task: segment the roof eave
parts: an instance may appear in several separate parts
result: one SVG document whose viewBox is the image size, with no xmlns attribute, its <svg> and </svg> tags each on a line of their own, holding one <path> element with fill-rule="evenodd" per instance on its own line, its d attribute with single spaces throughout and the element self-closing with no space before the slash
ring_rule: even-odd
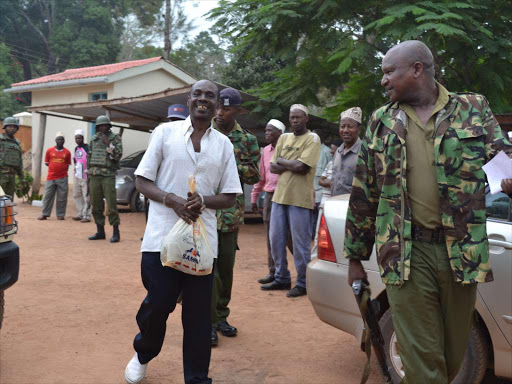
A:
<svg viewBox="0 0 512 384">
<path fill-rule="evenodd" d="M 3 92 L 8 93 L 21 93 L 28 92 L 45 89 L 70 87 L 77 86 L 82 86 L 96 84 L 105 83 L 109 82 L 109 76 L 102 76 L 100 77 L 88 78 L 68 80 L 53 82 L 42 83 L 27 85 L 25 85 L 4 89 Z"/>
</svg>

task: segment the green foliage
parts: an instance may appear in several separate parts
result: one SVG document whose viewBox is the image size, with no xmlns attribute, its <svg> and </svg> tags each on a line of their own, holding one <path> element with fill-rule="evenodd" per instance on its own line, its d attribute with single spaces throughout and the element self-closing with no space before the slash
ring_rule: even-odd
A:
<svg viewBox="0 0 512 384">
<path fill-rule="evenodd" d="M 253 86 L 252 93 L 267 100 L 260 105 L 279 105 L 282 110 L 292 103 L 298 102 L 323 108 L 325 118 L 336 121 L 340 112 L 348 107 L 359 106 L 363 108 L 365 118 L 378 106 L 386 100 L 380 85 L 381 74 L 380 65 L 383 56 L 389 48 L 401 41 L 412 39 L 422 40 L 430 47 L 435 57 L 437 78 L 452 91 L 470 91 L 482 93 L 488 98 L 495 113 L 510 111 L 512 104 L 508 89 L 512 88 L 512 8 L 509 1 L 466 0 L 462 1 L 435 0 L 424 1 L 371 0 L 356 2 L 341 0 L 221 0 L 218 7 L 209 14 L 216 22 L 214 30 L 232 42 L 234 53 L 241 51 L 246 62 L 263 57 L 271 61 L 284 64 L 283 68 L 269 68 L 265 76 L 258 72 L 257 77 L 265 79 Z"/>
<path fill-rule="evenodd" d="M 221 81 L 221 76 L 219 72 L 226 64 L 225 52 L 212 38 L 208 32 L 204 31 L 196 36 L 193 41 L 186 42 L 181 48 L 175 50 L 171 55 L 170 61 L 189 73 L 194 77 L 198 79 L 208 79 L 214 81 Z"/>
<path fill-rule="evenodd" d="M 20 198 L 25 199 L 25 198 L 29 201 L 31 201 L 35 198 L 32 196 L 30 196 L 31 184 L 32 186 L 33 179 L 30 173 L 26 171 L 24 171 L 24 175 L 26 182 L 25 184 L 22 184 L 18 176 L 19 175 L 16 175 L 15 184 L 15 192 L 17 197 Z"/>
<path fill-rule="evenodd" d="M 0 90 L 4 88 L 9 88 L 12 83 L 22 81 L 22 69 L 20 63 L 12 56 L 8 47 L 4 44 L 0 43 Z M 0 118 L 4 118 L 15 114 L 24 111 L 24 105 L 12 94 L 0 92 Z"/>
</svg>

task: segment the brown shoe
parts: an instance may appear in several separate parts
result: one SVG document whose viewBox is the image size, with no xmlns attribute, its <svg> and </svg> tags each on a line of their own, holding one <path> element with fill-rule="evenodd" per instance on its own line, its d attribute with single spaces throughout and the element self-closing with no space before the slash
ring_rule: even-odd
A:
<svg viewBox="0 0 512 384">
<path fill-rule="evenodd" d="M 57 216 L 57 219 L 60 220 L 64 220 L 66 219 L 62 216 Z"/>
<path fill-rule="evenodd" d="M 77 221 L 81 221 L 82 219 L 82 217 L 76 216 L 77 217 L 72 217 L 72 220 Z"/>
<path fill-rule="evenodd" d="M 47 220 L 47 216 L 41 215 L 41 216 L 36 219 L 38 220 Z"/>
<path fill-rule="evenodd" d="M 89 223 L 91 220 L 87 218 L 82 218 L 80 221 L 80 222 L 85 223 Z"/>
</svg>

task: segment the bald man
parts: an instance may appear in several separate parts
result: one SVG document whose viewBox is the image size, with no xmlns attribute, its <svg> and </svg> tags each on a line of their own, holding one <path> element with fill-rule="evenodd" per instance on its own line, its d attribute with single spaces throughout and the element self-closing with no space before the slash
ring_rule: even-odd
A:
<svg viewBox="0 0 512 384">
<path fill-rule="evenodd" d="M 427 46 L 419 41 L 406 41 L 389 50 L 382 61 L 383 78 L 381 82 L 391 101 L 373 113 L 359 155 L 349 205 L 345 237 L 345 255 L 349 260 L 349 283 L 368 278 L 360 261 L 369 259 L 375 242 L 381 277 L 385 284 L 405 373 L 402 383 L 448 384 L 455 378 L 462 362 L 473 321 L 477 284 L 493 281 L 486 232 L 485 191 L 485 176 L 482 166 L 501 150 L 512 153 L 512 146 L 503 136 L 484 96 L 472 93 L 460 94 L 452 93 L 436 82 L 433 57 Z"/>
</svg>

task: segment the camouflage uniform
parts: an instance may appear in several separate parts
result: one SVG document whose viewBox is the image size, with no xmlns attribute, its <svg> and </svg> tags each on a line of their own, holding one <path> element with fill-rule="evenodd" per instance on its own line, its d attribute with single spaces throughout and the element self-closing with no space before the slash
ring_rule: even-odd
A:
<svg viewBox="0 0 512 384">
<path fill-rule="evenodd" d="M 24 181 L 23 167 L 21 147 L 17 139 L 11 139 L 5 134 L 0 134 L 0 184 L 7 195 L 13 197 L 15 192 L 15 176 L 19 175 L 20 181 Z"/>
<path fill-rule="evenodd" d="M 92 209 L 92 213 L 96 224 L 102 226 L 105 224 L 104 207 L 103 199 L 105 198 L 107 203 L 109 223 L 111 225 L 120 225 L 120 220 L 117 208 L 117 202 L 115 184 L 115 176 L 117 171 L 120 167 L 119 162 L 122 156 L 122 140 L 120 136 L 109 130 L 108 137 L 111 146 L 107 147 L 103 142 L 101 133 L 96 133 L 89 145 L 89 155 L 87 159 L 87 171 Z M 113 148 L 111 155 L 107 151 L 108 147 Z"/>
<path fill-rule="evenodd" d="M 218 236 L 218 257 L 215 269 L 214 285 L 212 305 L 212 323 L 215 324 L 220 321 L 225 321 L 229 314 L 229 310 L 228 305 L 231 298 L 231 291 L 233 279 L 233 270 L 235 259 L 235 253 L 238 248 L 237 241 L 239 227 L 243 222 L 244 209 L 245 205 L 244 195 L 242 194 L 236 197 L 235 205 L 229 209 L 217 210 Z M 234 147 L 234 153 L 243 190 L 243 184 L 254 184 L 258 182 L 260 177 L 259 172 L 259 166 L 260 152 L 256 137 L 247 131 L 243 130 L 236 121 L 235 126 L 231 132 L 227 135 Z M 218 129 L 213 120 L 213 128 Z"/>
<path fill-rule="evenodd" d="M 347 216 L 345 235 L 345 258 L 368 260 L 376 242 L 377 258 L 382 279 L 387 285 L 387 291 L 406 375 L 403 383 L 448 383 L 456 374 L 461 364 L 470 330 L 476 295 L 476 283 L 493 281 L 486 230 L 485 187 L 486 178 L 482 166 L 501 150 L 512 153 L 512 147 L 504 136 L 484 97 L 477 94 L 461 94 L 449 93 L 448 103 L 435 115 L 433 144 L 435 171 L 440 204 L 440 215 L 445 241 L 435 244 L 412 239 L 412 227 L 410 201 L 408 197 L 406 140 L 408 117 L 398 103 L 390 103 L 376 110 L 372 115 L 358 159 Z M 431 289 L 435 298 L 429 308 L 421 298 L 421 293 Z M 428 321 L 434 316 L 440 324 L 439 330 Z M 423 272 L 433 270 L 437 271 L 432 276 Z"/>
</svg>

